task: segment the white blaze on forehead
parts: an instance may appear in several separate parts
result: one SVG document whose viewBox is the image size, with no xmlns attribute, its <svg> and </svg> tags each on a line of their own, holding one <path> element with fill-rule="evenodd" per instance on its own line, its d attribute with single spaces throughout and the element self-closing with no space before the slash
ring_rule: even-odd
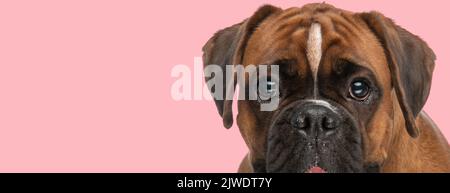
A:
<svg viewBox="0 0 450 193">
<path fill-rule="evenodd" d="M 317 95 L 317 73 L 322 55 L 322 39 L 321 28 L 320 24 L 316 23 L 313 23 L 310 28 L 308 37 L 307 44 L 306 52 L 308 61 L 312 72 L 314 83 L 314 97 L 318 96 Z"/>
</svg>

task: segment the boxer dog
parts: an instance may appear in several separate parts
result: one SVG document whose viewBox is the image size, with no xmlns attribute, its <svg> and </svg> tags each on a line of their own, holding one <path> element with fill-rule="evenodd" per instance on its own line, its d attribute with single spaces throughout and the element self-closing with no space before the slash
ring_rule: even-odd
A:
<svg viewBox="0 0 450 193">
<path fill-rule="evenodd" d="M 422 39 L 397 25 L 392 20 L 377 12 L 355 13 L 336 8 L 328 4 L 307 4 L 300 8 L 281 9 L 270 5 L 261 6 L 249 19 L 219 31 L 203 47 L 203 61 L 205 67 L 214 64 L 224 69 L 228 65 L 279 65 L 278 85 L 279 91 L 279 105 L 274 111 L 260 111 L 260 100 L 238 100 L 237 124 L 249 150 L 239 168 L 239 172 L 450 172 L 450 149 L 448 143 L 437 127 L 422 109 L 429 95 L 435 58 L 434 53 Z M 226 129 L 233 125 L 232 100 L 216 98 L 215 102 Z M 223 83 L 235 85 L 237 81 Z"/>
</svg>

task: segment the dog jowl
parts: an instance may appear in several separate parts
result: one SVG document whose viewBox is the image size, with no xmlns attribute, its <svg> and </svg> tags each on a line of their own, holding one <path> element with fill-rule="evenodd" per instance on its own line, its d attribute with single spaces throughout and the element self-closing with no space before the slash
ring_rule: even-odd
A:
<svg viewBox="0 0 450 193">
<path fill-rule="evenodd" d="M 239 97 L 238 104 L 237 125 L 250 151 L 240 165 L 239 172 L 427 172 L 450 171 L 450 153 L 448 144 L 433 122 L 422 110 L 429 94 L 435 57 L 433 52 L 423 40 L 395 24 L 388 18 L 377 12 L 363 13 L 355 13 L 339 9 L 324 3 L 306 5 L 300 8 L 282 9 L 269 5 L 262 6 L 250 17 L 242 22 L 219 31 L 204 45 L 203 62 L 206 70 L 212 65 L 221 70 L 206 78 L 207 82 L 214 76 L 228 77 L 224 81 L 209 88 L 214 95 L 216 106 L 226 128 L 230 128 L 233 124 L 232 97 L 237 84 L 244 89 L 239 92 L 251 96 L 255 93 L 256 97 Z M 276 69 L 276 73 L 269 73 L 262 75 L 258 73 L 240 73 L 234 66 L 253 67 L 257 69 Z M 276 105 L 269 110 L 260 107 L 271 101 L 271 97 L 275 97 Z M 257 81 L 253 81 L 254 74 L 258 74 Z M 268 88 L 261 92 L 254 92 L 261 88 Z M 216 96 L 220 92 L 224 96 Z"/>
</svg>

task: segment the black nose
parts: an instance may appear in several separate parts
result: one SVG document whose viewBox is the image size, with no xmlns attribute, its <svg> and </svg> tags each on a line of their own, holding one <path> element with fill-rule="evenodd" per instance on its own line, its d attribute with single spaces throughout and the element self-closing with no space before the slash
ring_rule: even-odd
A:
<svg viewBox="0 0 450 193">
<path fill-rule="evenodd" d="M 336 129 L 340 127 L 341 121 L 339 115 L 334 111 L 328 107 L 320 105 L 308 105 L 301 108 L 296 114 L 294 125 L 297 130 L 301 133 L 309 137 L 322 137 L 331 135 L 335 133 Z"/>
</svg>

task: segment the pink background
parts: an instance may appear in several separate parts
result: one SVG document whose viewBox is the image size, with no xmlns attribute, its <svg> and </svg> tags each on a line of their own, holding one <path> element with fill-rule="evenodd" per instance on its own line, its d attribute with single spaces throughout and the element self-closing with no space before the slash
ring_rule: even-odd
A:
<svg viewBox="0 0 450 193">
<path fill-rule="evenodd" d="M 38 1 L 0 1 L 0 171 L 5 172 L 206 172 L 234 172 L 247 149 L 236 127 L 229 130 L 223 128 L 212 101 L 172 101 L 170 94 L 170 88 L 175 79 L 170 76 L 171 68 L 178 63 L 193 66 L 193 58 L 201 55 L 201 47 L 215 31 L 238 22 L 249 16 L 261 5 L 270 1 L 159 1 L 90 1 L 85 0 L 73 1 L 46 0 Z M 446 24 L 450 15 L 448 1 L 358 1 L 326 1 L 338 7 L 354 11 L 379 10 L 428 42 L 438 57 L 431 94 L 425 109 L 441 128 L 446 137 L 450 137 L 450 121 L 448 114 L 450 93 L 448 89 L 450 67 L 449 40 L 450 29 Z M 307 1 L 270 2 L 284 8 L 304 5 Z"/>
</svg>

